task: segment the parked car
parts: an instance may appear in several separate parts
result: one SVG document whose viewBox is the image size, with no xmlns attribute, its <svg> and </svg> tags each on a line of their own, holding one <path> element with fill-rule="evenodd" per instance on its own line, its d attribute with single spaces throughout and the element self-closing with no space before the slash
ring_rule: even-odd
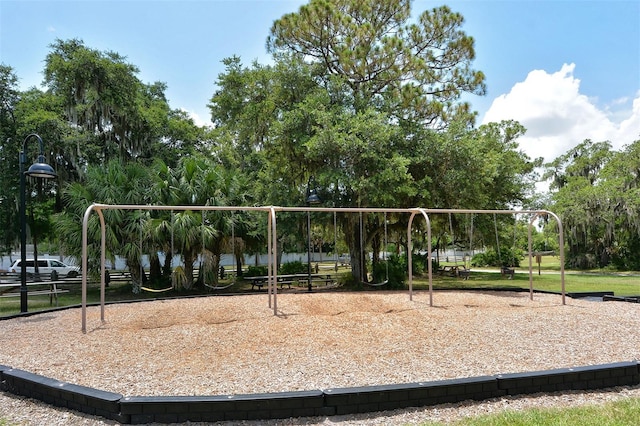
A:
<svg viewBox="0 0 640 426">
<path fill-rule="evenodd" d="M 43 258 L 45 259 L 38 259 L 38 271 L 41 276 L 51 276 L 52 278 L 63 277 L 73 278 L 78 276 L 80 269 L 76 266 L 70 266 L 56 259 Z M 35 274 L 34 259 L 26 259 L 26 270 L 28 274 Z M 21 260 L 19 259 L 14 262 L 10 268 L 10 272 L 15 273 L 21 273 Z"/>
</svg>

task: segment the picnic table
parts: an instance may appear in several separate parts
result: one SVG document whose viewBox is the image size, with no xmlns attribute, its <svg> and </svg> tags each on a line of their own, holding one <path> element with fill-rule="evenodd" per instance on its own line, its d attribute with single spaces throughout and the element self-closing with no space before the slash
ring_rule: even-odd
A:
<svg viewBox="0 0 640 426">
<path fill-rule="evenodd" d="M 36 282 L 27 282 L 28 294 L 29 296 L 42 295 L 49 295 L 51 305 L 55 299 L 56 306 L 58 306 L 58 294 L 69 292 L 69 290 L 61 289 L 57 287 L 58 281 L 40 281 Z M 0 298 L 21 297 L 21 284 L 19 280 L 19 275 L 7 275 L 9 279 L 0 281 Z M 35 288 L 39 286 L 39 290 Z"/>
<path fill-rule="evenodd" d="M 442 267 L 438 271 L 440 275 L 448 275 L 452 277 L 458 277 L 462 278 L 466 281 L 468 279 L 470 274 L 470 270 L 465 268 L 466 267 L 461 267 L 457 265 L 447 265 Z"/>
<path fill-rule="evenodd" d="M 438 270 L 438 271 L 440 275 L 444 275 L 457 276 L 458 274 L 458 266 L 456 265 L 447 265 L 442 267 Z"/>
<path fill-rule="evenodd" d="M 308 285 L 309 274 L 286 274 L 284 275 L 277 275 L 277 283 L 282 288 L 286 285 L 291 289 L 291 284 L 298 283 L 299 286 L 303 284 Z M 270 277 L 268 276 L 256 276 L 252 277 L 244 277 L 251 282 L 252 290 L 257 287 L 260 289 L 267 283 Z M 331 276 L 331 274 L 311 274 L 311 278 L 312 282 L 323 282 L 327 285 L 335 281 Z"/>
</svg>

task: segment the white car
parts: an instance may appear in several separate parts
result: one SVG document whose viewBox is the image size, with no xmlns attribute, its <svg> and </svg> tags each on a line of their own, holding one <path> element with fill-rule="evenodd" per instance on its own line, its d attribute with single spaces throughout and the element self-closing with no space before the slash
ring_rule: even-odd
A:
<svg viewBox="0 0 640 426">
<path fill-rule="evenodd" d="M 38 258 L 38 270 L 40 275 L 44 276 L 73 278 L 78 276 L 80 269 L 76 266 L 69 266 L 58 260 L 46 258 L 42 259 Z M 21 274 L 21 260 L 19 259 L 14 262 L 10 268 L 10 272 Z M 35 273 L 34 263 L 34 259 L 26 259 L 26 270 L 29 275 Z"/>
</svg>

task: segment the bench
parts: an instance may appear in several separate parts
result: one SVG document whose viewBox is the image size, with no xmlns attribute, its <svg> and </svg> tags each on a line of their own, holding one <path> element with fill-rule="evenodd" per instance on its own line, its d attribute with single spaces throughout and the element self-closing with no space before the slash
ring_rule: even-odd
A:
<svg viewBox="0 0 640 426">
<path fill-rule="evenodd" d="M 463 280 L 468 280 L 468 279 L 470 275 L 470 269 L 458 269 L 458 277 L 463 278 Z"/>
<path fill-rule="evenodd" d="M 298 283 L 298 280 L 279 280 L 278 282 L 280 285 L 281 290 L 284 286 L 285 285 L 287 285 L 289 289 L 291 288 L 291 284 Z"/>
<path fill-rule="evenodd" d="M 501 273 L 502 277 L 509 276 L 508 279 L 513 279 L 515 271 L 515 270 L 508 267 L 502 267 L 501 269 Z"/>
<path fill-rule="evenodd" d="M 325 286 L 328 286 L 330 284 L 335 282 L 335 279 L 331 278 L 315 278 L 311 280 L 313 281 L 311 282 L 324 282 L 325 284 Z"/>
<path fill-rule="evenodd" d="M 245 277 L 245 279 L 251 281 L 251 289 L 254 290 L 256 286 L 257 287 L 261 290 L 263 286 L 267 283 L 269 277 L 265 276 L 260 276 L 258 277 Z"/>
</svg>

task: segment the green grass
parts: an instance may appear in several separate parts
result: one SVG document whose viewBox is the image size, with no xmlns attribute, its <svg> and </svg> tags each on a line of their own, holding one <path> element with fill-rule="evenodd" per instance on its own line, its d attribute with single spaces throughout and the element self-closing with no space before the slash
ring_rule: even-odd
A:
<svg viewBox="0 0 640 426">
<path fill-rule="evenodd" d="M 105 298 L 107 302 L 136 300 L 157 298 L 170 296 L 189 295 L 195 294 L 195 292 L 179 292 L 173 291 L 165 293 L 155 293 L 141 292 L 138 294 L 133 294 L 131 284 L 127 282 L 113 282 L 105 290 Z M 82 288 L 80 283 L 76 281 L 60 284 L 57 288 L 67 290 L 69 293 L 62 293 L 58 295 L 58 306 L 62 307 L 69 306 L 80 305 L 82 300 Z M 28 295 L 28 308 L 29 312 L 33 312 L 45 310 L 55 307 L 55 302 L 51 305 L 49 295 Z M 13 297 L 11 298 L 0 298 L 0 316 L 6 316 L 16 314 L 20 312 L 20 297 Z M 100 291 L 99 284 L 93 283 L 87 285 L 87 304 L 99 303 L 100 299 Z"/>
<path fill-rule="evenodd" d="M 618 296 L 640 296 L 640 276 L 636 275 L 588 271 L 590 272 L 565 271 L 565 292 L 570 293 L 597 292 L 609 291 Z M 528 265 L 523 268 L 516 268 L 514 279 L 503 278 L 495 268 L 472 268 L 472 272 L 468 280 L 434 274 L 433 285 L 435 290 L 463 290 L 478 289 L 529 290 Z M 208 293 L 202 290 L 156 293 L 141 292 L 133 295 L 131 285 L 125 282 L 113 280 L 106 290 L 106 298 L 108 302 L 181 296 L 187 296 Z M 534 264 L 533 285 L 534 290 L 561 293 L 561 283 L 558 258 L 544 257 L 542 264 L 543 269 L 539 275 L 537 265 Z M 70 292 L 58 295 L 58 306 L 72 306 L 81 304 L 81 284 L 69 282 L 59 286 Z M 20 313 L 20 297 L 0 298 L 0 316 L 7 316 Z M 41 311 L 51 308 L 47 295 L 31 296 L 27 299 L 29 312 Z M 87 300 L 88 304 L 100 302 L 99 285 L 90 282 L 87 289 Z M 251 284 L 240 279 L 235 285 L 218 293 L 246 292 L 251 290 Z M 414 276 L 413 285 L 414 290 L 428 290 L 428 277 L 424 276 Z M 338 273 L 344 273 L 348 269 L 342 268 Z M 342 288 L 343 291 L 351 288 Z"/>
<path fill-rule="evenodd" d="M 579 273 L 568 271 L 565 274 L 565 292 L 571 293 L 612 291 L 617 296 L 640 296 L 640 277 L 636 276 L 605 274 Z M 434 276 L 433 283 L 434 289 L 501 289 L 529 289 L 529 275 L 528 270 L 517 269 L 513 280 L 502 277 L 500 273 L 493 271 L 472 269 L 470 277 L 466 281 L 458 278 Z M 560 273 L 543 271 L 540 275 L 534 270 L 533 279 L 533 290 L 543 291 L 560 292 L 562 288 Z M 415 277 L 413 283 L 414 289 L 428 289 L 428 280 L 427 276 Z"/>
<path fill-rule="evenodd" d="M 592 425 L 605 426 L 634 426 L 640 423 L 640 398 L 628 398 L 619 401 L 598 405 L 589 405 L 577 407 L 561 408 L 529 409 L 520 411 L 507 410 L 494 414 L 479 416 L 458 421 L 452 424 L 459 426 L 524 426 L 551 425 L 574 426 Z M 439 425 L 439 423 L 428 422 L 423 425 Z"/>
</svg>

